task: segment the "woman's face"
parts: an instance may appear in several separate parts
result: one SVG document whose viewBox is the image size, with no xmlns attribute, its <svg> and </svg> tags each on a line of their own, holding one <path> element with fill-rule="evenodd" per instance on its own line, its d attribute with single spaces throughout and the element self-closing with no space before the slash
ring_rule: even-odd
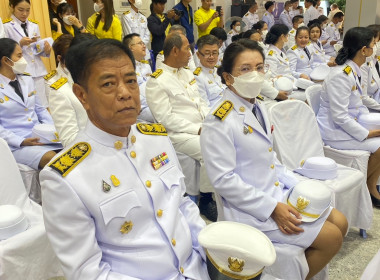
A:
<svg viewBox="0 0 380 280">
<path fill-rule="evenodd" d="M 13 52 L 9 58 L 9 59 L 5 60 L 7 61 L 6 63 L 9 67 L 13 66 L 14 62 L 16 62 L 20 59 L 21 59 L 23 55 L 22 53 L 22 49 L 17 43 Z M 2 65 L 5 64 L 4 62 Z"/>
<path fill-rule="evenodd" d="M 259 51 L 255 50 L 245 50 L 237 56 L 234 62 L 234 64 L 232 68 L 231 75 L 225 73 L 224 77 L 226 80 L 227 85 L 232 85 L 233 83 L 233 77 L 237 77 L 244 74 L 257 70 L 257 67 L 261 68 L 260 66 L 264 67 L 264 61 L 262 56 Z"/>
<path fill-rule="evenodd" d="M 24 22 L 28 19 L 30 12 L 30 5 L 28 2 L 24 1 L 23 1 L 19 3 L 14 7 L 12 5 L 11 8 L 13 8 L 13 14 L 16 18 L 22 22 Z"/>
<path fill-rule="evenodd" d="M 310 31 L 310 37 L 311 41 L 316 42 L 317 42 L 321 35 L 320 29 L 317 27 L 313 27 Z"/>
<path fill-rule="evenodd" d="M 67 9 L 63 14 L 59 14 L 60 18 L 62 19 L 66 16 L 74 16 L 74 17 L 76 16 L 75 12 L 71 9 Z"/>
<path fill-rule="evenodd" d="M 304 48 L 308 44 L 309 40 L 309 32 L 306 30 L 302 30 L 297 34 L 296 39 L 296 43 L 299 47 Z"/>
<path fill-rule="evenodd" d="M 261 37 L 260 33 L 256 33 L 258 32 L 254 33 L 250 36 L 250 40 L 260 42 L 258 41 L 262 41 L 262 37 Z"/>
<path fill-rule="evenodd" d="M 241 26 L 240 22 L 236 22 L 234 26 L 233 25 L 233 29 L 237 32 L 240 32 L 240 26 Z"/>
</svg>

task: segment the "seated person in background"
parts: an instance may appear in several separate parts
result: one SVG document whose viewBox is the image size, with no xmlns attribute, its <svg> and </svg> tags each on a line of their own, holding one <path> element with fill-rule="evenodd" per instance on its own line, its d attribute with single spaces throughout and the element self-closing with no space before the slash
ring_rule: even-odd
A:
<svg viewBox="0 0 380 280">
<path fill-rule="evenodd" d="M 74 40 L 72 35 L 64 34 L 55 41 L 53 45 L 53 48 L 56 58 L 59 63 L 55 75 L 48 80 L 56 79 L 56 81 L 49 84 L 49 108 L 59 136 L 64 147 L 71 145 L 80 131 L 84 129 L 88 120 L 86 112 L 82 105 L 72 90 L 74 82 L 68 69 L 65 63 L 68 48 L 85 40 L 97 40 L 94 35 L 86 34 L 76 36 Z"/>
<path fill-rule="evenodd" d="M 201 136 L 201 147 L 207 170 L 208 175 L 216 191 L 222 198 L 222 204 L 225 219 L 250 225 L 264 232 L 271 241 L 299 246 L 304 249 L 309 268 L 309 273 L 305 279 L 310 279 L 327 265 L 340 248 L 347 230 L 347 221 L 343 214 L 337 210 L 331 208 L 316 220 L 311 223 L 302 222 L 300 213 L 284 202 L 284 198 L 289 188 L 293 187 L 298 181 L 295 176 L 279 163 L 273 150 L 273 143 L 270 125 L 265 106 L 256 99 L 260 91 L 265 73 L 264 62 L 264 55 L 258 44 L 246 39 L 232 43 L 227 47 L 222 66 L 218 69 L 218 73 L 227 87 L 222 98 L 216 105 L 218 109 L 210 112 L 205 119 Z"/>
<path fill-rule="evenodd" d="M 296 36 L 296 44 L 290 48 L 287 52 L 287 56 L 289 59 L 290 68 L 294 77 L 298 79 L 299 78 L 310 79 L 309 75 L 312 71 L 311 66 L 313 62 L 313 58 L 312 54 L 308 48 L 309 38 L 309 29 L 305 26 L 304 26 L 297 29 Z"/>
<path fill-rule="evenodd" d="M 87 112 L 89 120 L 84 131 L 77 136 L 75 144 L 61 153 L 40 174 L 42 192 L 44 220 L 48 238 L 60 262 L 66 279 L 150 279 L 154 280 L 171 279 L 208 279 L 204 251 L 198 243 L 198 234 L 205 224 L 199 215 L 197 207 L 188 197 L 184 197 L 185 187 L 176 154 L 162 125 L 135 124 L 140 110 L 139 93 L 132 52 L 117 40 L 105 39 L 84 42 L 71 48 L 68 53 L 66 62 L 74 81 L 73 90 Z M 164 152 L 170 161 L 156 169 L 151 165 L 152 157 L 157 157 Z"/>
<path fill-rule="evenodd" d="M 170 27 L 168 34 L 176 33 L 181 34 L 186 36 L 186 29 L 182 26 L 178 24 L 175 24 Z M 161 65 L 164 60 L 164 53 L 162 49 L 157 56 L 156 59 L 156 69 L 162 68 L 161 67 Z M 194 58 L 193 54 L 190 49 L 190 58 L 189 62 L 187 66 L 191 71 L 194 71 L 196 67 Z"/>
<path fill-rule="evenodd" d="M 280 14 L 279 23 L 286 25 L 290 30 L 293 26 L 292 21 L 292 19 L 289 13 L 290 8 L 292 5 L 291 1 L 286 1 L 285 4 L 283 12 Z"/>
<path fill-rule="evenodd" d="M 362 97 L 362 90 L 359 77 L 360 73 L 360 67 L 366 62 L 366 58 L 372 55 L 374 44 L 374 35 L 371 30 L 363 27 L 355 27 L 348 30 L 344 38 L 342 49 L 339 51 L 335 61 L 339 66 L 333 68 L 329 75 L 323 83 L 320 102 L 320 108 L 318 112 L 317 119 L 321 134 L 324 143 L 336 149 L 347 150 L 364 150 L 371 153 L 368 163 L 367 180 L 367 184 L 373 203 L 376 207 L 380 207 L 380 195 L 376 187 L 380 174 L 380 129 L 368 130 L 358 122 L 358 118 L 362 115 L 369 114 L 368 108 L 363 104 Z"/>
<path fill-rule="evenodd" d="M 265 53 L 267 50 L 267 45 L 264 44 L 263 40 L 259 31 L 255 30 L 256 29 L 252 29 L 247 31 L 242 34 L 242 39 L 249 39 L 253 41 L 256 41 L 263 49 Z"/>
<path fill-rule="evenodd" d="M 223 59 L 224 49 L 225 51 L 226 45 L 225 43 L 227 39 L 227 34 L 225 30 L 224 29 L 220 27 L 215 27 L 217 28 L 212 29 L 210 33 L 210 35 L 212 35 L 216 37 L 219 41 L 219 54 L 218 61 L 216 65 L 216 67 L 220 66 Z M 199 66 L 199 64 L 196 65 Z"/>
<path fill-rule="evenodd" d="M 257 30 L 260 34 L 262 36 L 262 40 L 265 41 L 267 33 L 268 33 L 269 29 L 268 30 L 268 25 L 267 23 L 263 21 L 261 21 L 257 22 L 257 23 L 253 25 L 252 29 Z"/>
<path fill-rule="evenodd" d="M 257 13 L 258 8 L 258 4 L 254 1 L 250 3 L 249 9 L 242 19 L 246 26 L 245 27 L 245 31 L 252 29 L 253 25 L 257 23 L 259 21 L 259 17 Z"/>
<path fill-rule="evenodd" d="M 52 36 L 54 40 L 63 34 L 70 34 L 74 36 L 81 33 L 86 33 L 87 31 L 82 23 L 77 19 L 75 15 L 74 9 L 71 4 L 65 3 L 61 3 L 57 8 L 58 18 L 53 18 L 52 22 L 56 27 L 57 30 L 52 30 Z"/>
<path fill-rule="evenodd" d="M 326 28 L 327 38 L 327 42 L 324 46 L 327 55 L 329 55 L 335 57 L 337 56 L 334 46 L 337 42 L 341 40 L 340 34 L 339 27 L 341 23 L 344 19 L 344 15 L 343 12 L 337 12 L 334 16 L 331 23 L 328 24 Z"/>
<path fill-rule="evenodd" d="M 230 25 L 230 30 L 227 34 L 226 46 L 228 46 L 232 41 L 232 37 L 236 35 L 240 34 L 241 30 L 241 25 L 240 21 L 236 20 L 234 20 Z"/>
<path fill-rule="evenodd" d="M 328 19 L 326 16 L 322 15 L 318 17 L 318 20 L 321 27 L 322 32 L 321 34 L 320 41 L 322 44 L 322 46 L 325 46 L 328 41 L 328 37 L 329 37 L 327 33 L 326 34 L 326 30 Z"/>
<path fill-rule="evenodd" d="M 201 133 L 203 120 L 209 111 L 206 101 L 200 95 L 196 81 L 192 72 L 184 67 L 188 64 L 190 57 L 190 46 L 184 34 L 172 33 L 166 39 L 164 45 L 164 53 L 165 59 L 160 68 L 152 74 L 152 78 L 148 80 L 146 87 L 146 98 L 150 109 L 156 121 L 162 123 L 165 127 L 176 151 L 187 155 L 200 163 L 202 169 L 204 168 L 200 148 L 199 138 Z M 211 192 L 206 193 L 202 190 L 199 206 L 202 213 L 210 220 L 216 220 L 217 215 L 216 208 L 212 209 L 212 199 Z M 194 201 L 198 201 L 199 189 L 186 191 Z M 200 176 L 200 186 L 208 182 L 207 175 L 201 169 Z"/>
<path fill-rule="evenodd" d="M 313 57 L 312 65 L 311 66 L 313 69 L 318 66 L 322 64 L 326 64 L 331 67 L 336 66 L 335 59 L 335 58 L 325 54 L 325 51 L 321 42 L 320 39 L 322 31 L 321 26 L 319 20 L 314 20 L 309 22 L 310 38 L 310 43 L 307 47 Z"/>
<path fill-rule="evenodd" d="M 24 73 L 27 63 L 23 56 L 22 50 L 19 44 L 14 40 L 7 38 L 2 38 L 0 41 L 0 138 L 3 138 L 8 144 L 17 162 L 28 166 L 37 170 L 43 168 L 56 154 L 55 150 L 61 149 L 59 145 L 45 145 L 39 142 L 39 138 L 32 137 L 32 130 L 35 125 L 42 123 L 49 124 L 53 124 L 53 121 L 47 109 L 40 105 L 40 101 L 36 94 L 35 84 L 32 78 Z"/>
<path fill-rule="evenodd" d="M 145 95 L 146 83 L 152 73 L 152 71 L 148 61 L 144 60 L 144 58 L 146 55 L 146 47 L 139 34 L 132 33 L 125 36 L 123 40 L 123 44 L 131 50 L 134 58 L 135 58 L 136 71 L 137 81 L 139 86 L 140 92 L 140 97 L 141 109 L 139 114 L 138 119 L 146 121 L 151 123 L 155 122 L 153 117 L 147 104 Z"/>
<path fill-rule="evenodd" d="M 197 83 L 199 92 L 202 98 L 206 100 L 207 104 L 211 107 L 221 98 L 221 93 L 225 88 L 221 81 L 220 77 L 217 73 L 216 63 L 218 62 L 219 50 L 219 40 L 215 36 L 211 35 L 206 35 L 198 39 L 197 44 L 198 49 L 197 54 L 196 52 L 199 62 L 199 67 L 195 69 L 194 73 Z"/>
<path fill-rule="evenodd" d="M 275 2 L 273 1 L 267 1 L 264 6 L 266 11 L 263 15 L 262 20 L 262 21 L 266 22 L 268 26 L 268 30 L 272 29 L 271 28 L 275 23 L 274 15 L 272 14 L 274 10 L 275 6 Z"/>
<path fill-rule="evenodd" d="M 305 26 L 303 21 L 303 17 L 302 15 L 298 15 L 294 17 L 293 17 L 292 21 L 293 25 L 292 29 L 289 32 L 289 36 L 287 44 L 284 46 L 284 50 L 286 51 L 295 45 L 295 38 L 296 32 L 299 27 Z"/>
</svg>

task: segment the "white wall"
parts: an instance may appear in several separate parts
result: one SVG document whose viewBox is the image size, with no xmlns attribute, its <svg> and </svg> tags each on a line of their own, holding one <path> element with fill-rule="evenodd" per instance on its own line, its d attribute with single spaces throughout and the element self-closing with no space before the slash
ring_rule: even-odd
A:
<svg viewBox="0 0 380 280">
<path fill-rule="evenodd" d="M 375 23 L 380 24 L 380 1 L 374 0 L 346 0 L 346 7 L 345 20 L 344 27 L 345 31 L 353 27 L 362 26 L 364 27 Z"/>
</svg>

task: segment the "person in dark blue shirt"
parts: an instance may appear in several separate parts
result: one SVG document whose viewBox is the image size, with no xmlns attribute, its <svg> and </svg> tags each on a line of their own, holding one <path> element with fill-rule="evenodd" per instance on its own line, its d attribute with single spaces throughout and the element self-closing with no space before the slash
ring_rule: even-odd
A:
<svg viewBox="0 0 380 280">
<path fill-rule="evenodd" d="M 178 4 L 173 7 L 174 10 L 184 11 L 183 12 L 180 18 L 180 23 L 186 30 L 186 36 L 190 44 L 192 50 L 194 53 L 195 39 L 194 41 L 193 16 L 193 12 L 192 8 L 189 3 L 193 0 L 181 0 Z"/>
</svg>

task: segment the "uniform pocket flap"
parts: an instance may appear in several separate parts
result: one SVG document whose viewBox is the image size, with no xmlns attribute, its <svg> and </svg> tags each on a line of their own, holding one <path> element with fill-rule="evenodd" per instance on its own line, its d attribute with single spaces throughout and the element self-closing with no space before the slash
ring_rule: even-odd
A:
<svg viewBox="0 0 380 280">
<path fill-rule="evenodd" d="M 160 176 L 161 181 L 165 184 L 165 185 L 169 190 L 174 185 L 180 185 L 180 179 L 184 177 L 183 173 L 180 170 L 177 166 L 172 166 L 172 167 L 168 169 L 163 173 Z"/>
</svg>

